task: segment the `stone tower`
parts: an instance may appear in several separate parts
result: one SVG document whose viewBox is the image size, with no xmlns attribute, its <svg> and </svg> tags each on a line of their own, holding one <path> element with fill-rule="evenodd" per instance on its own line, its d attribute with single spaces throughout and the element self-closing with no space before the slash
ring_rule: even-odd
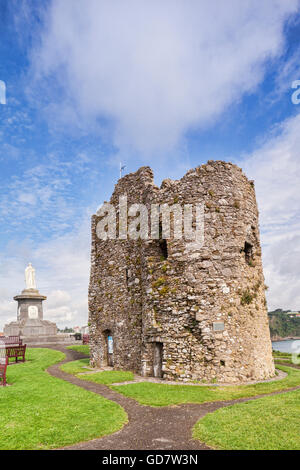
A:
<svg viewBox="0 0 300 470">
<path fill-rule="evenodd" d="M 274 374 L 274 367 L 267 314 L 259 232 L 258 214 L 254 186 L 236 165 L 220 161 L 210 161 L 205 165 L 188 171 L 181 180 L 164 180 L 160 188 L 154 185 L 152 169 L 143 166 L 135 173 L 129 174 L 120 179 L 109 202 L 117 209 L 116 231 L 121 230 L 119 220 L 121 209 L 118 205 L 120 196 L 127 195 L 128 209 L 131 204 L 142 203 L 148 208 L 153 204 L 181 205 L 202 203 L 204 207 L 204 241 L 202 245 L 188 243 L 184 238 L 154 239 L 98 239 L 97 226 L 102 217 L 95 215 L 92 219 L 92 237 L 91 272 L 89 294 L 89 312 L 92 364 L 99 366 L 112 365 L 117 369 L 131 370 L 143 375 L 183 381 L 198 380 L 225 382 L 239 382 L 271 378 Z"/>
</svg>

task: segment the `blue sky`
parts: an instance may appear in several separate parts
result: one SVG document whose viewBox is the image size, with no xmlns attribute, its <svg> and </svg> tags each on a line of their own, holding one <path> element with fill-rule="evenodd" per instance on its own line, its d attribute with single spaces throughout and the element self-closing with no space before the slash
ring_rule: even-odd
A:
<svg viewBox="0 0 300 470">
<path fill-rule="evenodd" d="M 135 171 L 141 165 L 149 165 L 154 169 L 156 184 L 166 177 L 179 178 L 190 168 L 212 159 L 221 159 L 235 162 L 255 181 L 260 213 L 269 308 L 300 309 L 299 194 L 300 105 L 292 104 L 292 82 L 300 78 L 300 9 L 298 0 L 254 0 L 202 1 L 126 1 L 78 0 L 75 6 L 73 0 L 19 1 L 0 0 L 0 79 L 6 83 L 6 105 L 0 105 L 0 220 L 0 330 L 4 323 L 15 318 L 16 305 L 12 298 L 24 287 L 24 269 L 29 260 L 36 267 L 38 287 L 48 297 L 46 315 L 61 326 L 87 323 L 87 291 L 89 270 L 90 216 L 104 200 L 108 199 L 118 178 L 120 160 L 126 165 L 126 172 Z"/>
</svg>

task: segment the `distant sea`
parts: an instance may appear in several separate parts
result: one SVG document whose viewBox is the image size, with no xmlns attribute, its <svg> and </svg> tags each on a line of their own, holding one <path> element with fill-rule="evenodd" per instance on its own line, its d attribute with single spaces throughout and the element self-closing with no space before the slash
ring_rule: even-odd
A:
<svg viewBox="0 0 300 470">
<path fill-rule="evenodd" d="M 276 341 L 272 342 L 272 346 L 273 350 L 277 350 L 277 351 L 293 353 L 294 352 L 300 352 L 300 340 L 286 340 L 284 341 Z"/>
</svg>

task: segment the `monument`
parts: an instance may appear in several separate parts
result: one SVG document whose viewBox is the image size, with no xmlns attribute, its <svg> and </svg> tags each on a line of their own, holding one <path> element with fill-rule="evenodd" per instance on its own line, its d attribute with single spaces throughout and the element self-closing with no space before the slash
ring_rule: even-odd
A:
<svg viewBox="0 0 300 470">
<path fill-rule="evenodd" d="M 48 298 L 40 293 L 36 286 L 35 270 L 30 262 L 25 271 L 25 288 L 20 295 L 15 295 L 14 300 L 18 302 L 17 317 L 17 322 L 12 322 L 4 326 L 4 334 L 7 336 L 21 336 L 24 343 L 42 343 L 57 342 L 58 340 L 56 323 L 51 322 L 43 319 L 43 302 Z"/>
</svg>

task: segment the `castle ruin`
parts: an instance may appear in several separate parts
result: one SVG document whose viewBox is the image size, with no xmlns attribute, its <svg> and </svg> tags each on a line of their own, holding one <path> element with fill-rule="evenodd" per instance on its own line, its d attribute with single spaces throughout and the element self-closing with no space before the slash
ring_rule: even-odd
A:
<svg viewBox="0 0 300 470">
<path fill-rule="evenodd" d="M 154 184 L 152 170 L 148 167 L 142 167 L 136 172 L 125 176 L 118 181 L 110 201 L 117 209 L 118 214 L 119 197 L 126 195 L 128 204 L 144 203 L 148 208 L 152 204 L 197 204 L 201 202 L 204 206 L 204 244 L 189 243 L 183 238 L 136 240 L 128 239 L 102 240 L 97 235 L 97 224 L 103 218 L 97 214 L 92 217 L 92 241 L 89 307 L 91 361 L 92 365 L 101 367 L 110 365 L 117 369 L 130 370 L 144 376 L 162 377 L 167 380 L 221 382 L 237 383 L 254 380 L 263 380 L 275 375 L 265 297 L 265 286 L 262 266 L 258 216 L 254 185 L 235 164 L 219 161 L 210 161 L 205 165 L 189 170 L 182 179 L 174 181 L 168 179 L 163 181 L 160 188 Z M 120 230 L 117 220 L 116 228 Z"/>
</svg>

